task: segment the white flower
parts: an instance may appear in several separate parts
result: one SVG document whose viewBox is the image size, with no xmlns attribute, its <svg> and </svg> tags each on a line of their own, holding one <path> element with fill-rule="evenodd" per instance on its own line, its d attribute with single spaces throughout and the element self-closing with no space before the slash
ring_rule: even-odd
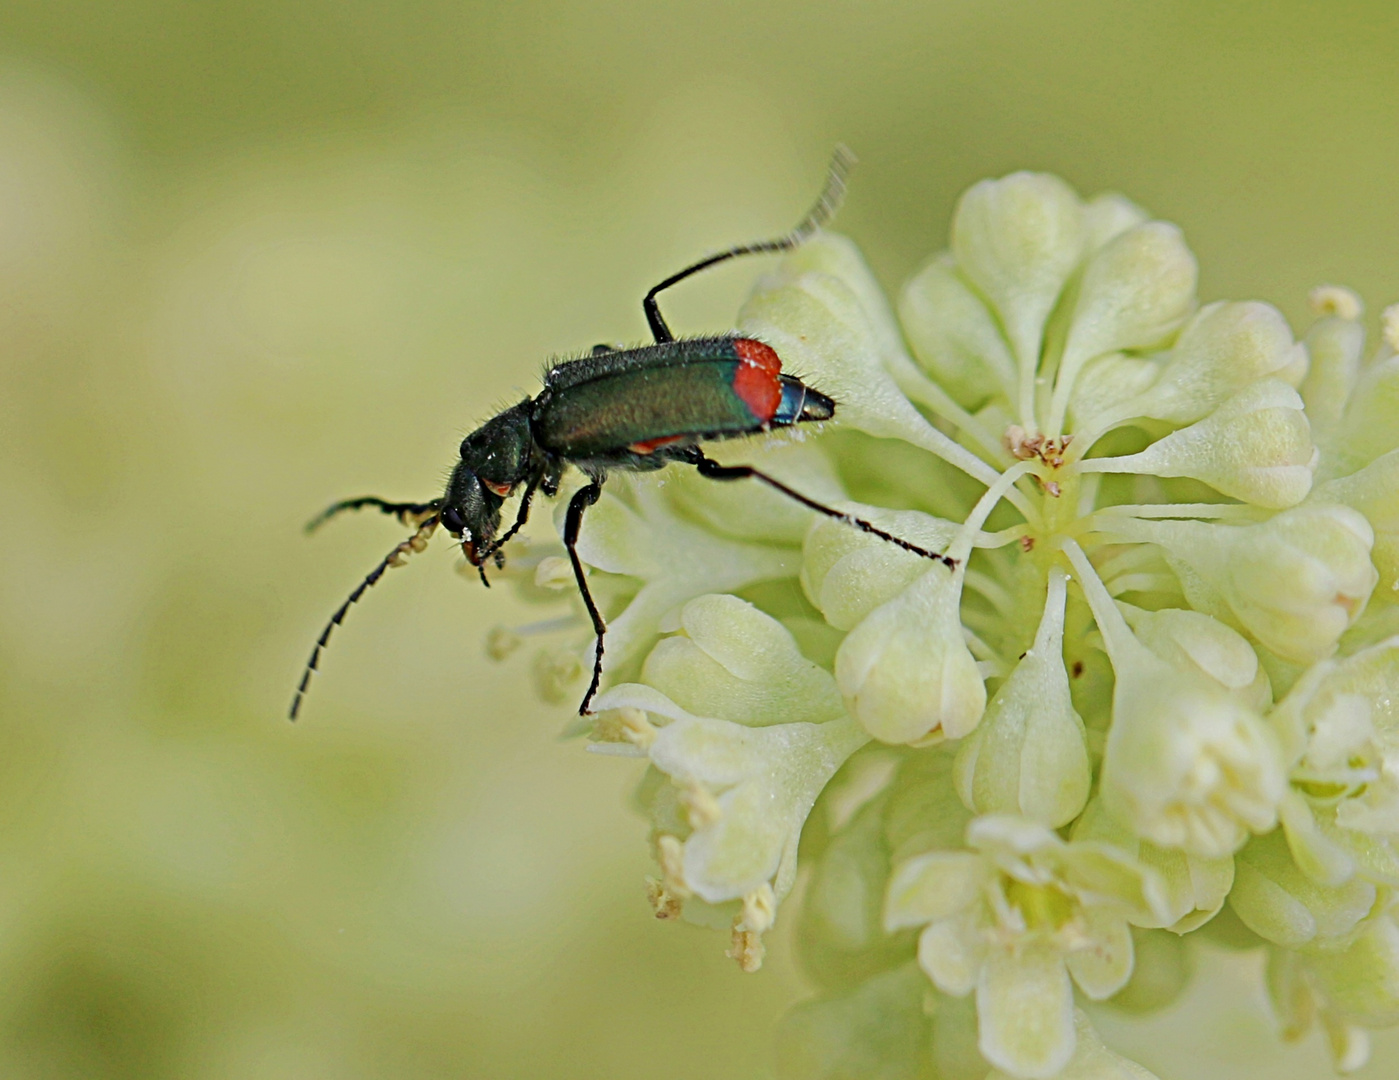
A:
<svg viewBox="0 0 1399 1080">
<path fill-rule="evenodd" d="M 693 714 L 653 687 L 635 683 L 617 686 L 597 698 L 599 749 L 644 754 L 669 783 L 652 805 L 658 857 L 663 869 L 661 902 L 681 906 L 691 895 L 709 905 L 743 901 L 734 926 L 740 962 L 749 970 L 761 963 L 760 939 L 795 880 L 798 841 L 811 807 L 831 776 L 869 737 L 843 712 L 830 675 L 803 659 L 787 631 L 769 617 L 731 597 L 713 596 L 692 601 L 681 616 L 685 635 L 660 642 L 648 663 L 695 709 L 736 719 Z M 792 710 L 816 721 L 772 723 L 773 692 Z"/>
<path fill-rule="evenodd" d="M 1144 839 L 1205 858 L 1227 856 L 1242 845 L 1250 832 L 1265 832 L 1273 826 L 1284 783 L 1280 748 L 1260 717 L 1213 680 L 1184 666 L 1173 666 L 1149 651 L 1132 633 L 1082 552 L 1071 542 L 1065 547 L 1082 583 L 1116 670 L 1111 726 L 1105 751 L 1101 785 L 1106 805 Z"/>
<path fill-rule="evenodd" d="M 964 639 L 960 618 L 961 577 L 941 565 L 927 570 L 908 587 L 865 617 L 842 643 L 836 665 L 836 677 L 850 709 L 869 733 L 884 742 L 900 743 L 960 737 L 970 731 L 980 719 L 987 699 L 983 677 Z"/>
<path fill-rule="evenodd" d="M 1281 807 L 1282 824 L 1293 855 L 1302 871 L 1321 885 L 1340 886 L 1357 874 L 1380 885 L 1399 886 L 1399 713 L 1393 688 L 1399 684 L 1399 638 L 1392 638 L 1340 660 L 1318 664 L 1301 679 L 1269 717 L 1289 757 L 1291 788 Z"/>
<path fill-rule="evenodd" d="M 1165 905 L 1154 876 L 1106 844 L 1065 843 L 1046 827 L 1014 817 L 992 816 L 975 819 L 966 832 L 969 851 L 936 851 L 907 860 L 894 871 L 886 898 L 885 921 L 889 929 L 926 924 L 919 939 L 918 960 L 940 991 L 959 996 L 976 991 L 981 1051 L 988 1061 L 1018 1077 L 1042 1078 L 1056 1076 L 1075 1052 L 1071 979 L 1092 999 L 1108 998 L 1125 984 L 1132 971 L 1132 945 L 1128 921 L 1161 919 Z"/>
<path fill-rule="evenodd" d="M 1057 1080 L 1158 1080 L 1153 1073 L 1134 1062 L 1114 1053 L 1103 1044 L 1083 1010 L 1074 1009 L 1075 1047 L 1073 1055 L 1057 1076 Z M 1010 1080 L 1008 1074 L 994 1068 L 985 1080 Z"/>
</svg>

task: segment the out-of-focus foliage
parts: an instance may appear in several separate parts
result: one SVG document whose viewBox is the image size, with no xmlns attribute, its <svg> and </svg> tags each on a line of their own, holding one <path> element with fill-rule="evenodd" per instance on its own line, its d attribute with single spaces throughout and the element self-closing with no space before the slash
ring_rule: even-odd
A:
<svg viewBox="0 0 1399 1080">
<path fill-rule="evenodd" d="M 485 661 L 485 630 L 526 617 L 509 594 L 456 577 L 445 544 L 388 577 L 338 636 L 298 727 L 282 719 L 291 684 L 322 619 L 402 531 L 380 519 L 339 522 L 312 544 L 297 534 L 305 517 L 341 494 L 434 495 L 461 432 L 533 384 L 544 357 L 643 334 L 638 301 L 647 286 L 701 251 L 788 227 L 809 201 L 832 143 L 846 140 L 863 158 L 842 222 L 892 286 L 943 240 L 953 198 L 973 180 L 1023 166 L 1053 170 L 1087 191 L 1118 188 L 1187 228 L 1205 271 L 1201 296 L 1264 296 L 1296 318 L 1317 281 L 1339 279 L 1379 302 L 1399 298 L 1393 179 L 1399 172 L 1399 17 L 1390 3 L 1183 3 L 553 4 L 9 0 L 0 18 L 0 1074 L 17 1077 L 702 1077 L 763 1075 L 771 1058 L 771 1025 L 798 991 L 779 933 L 763 973 L 742 978 L 706 934 L 651 924 L 643 893 L 645 838 L 623 804 L 636 773 L 556 739 L 569 710 L 537 702 L 525 659 Z M 1259 1007 L 1239 1000 L 1224 954 L 1210 954 L 1226 1009 L 1195 997 L 1179 1010 L 1179 1031 L 1212 1064 L 1179 1075 L 1284 1076 Z M 671 323 L 684 331 L 727 327 L 754 267 L 721 270 L 674 298 Z M 1399 1043 L 1380 1037 L 1368 1076 L 1390 1075 Z M 1113 1043 L 1157 1067 L 1124 1020 L 1112 1026 Z M 1326 1055 L 1314 1044 L 1294 1075 L 1319 1076 Z"/>
</svg>

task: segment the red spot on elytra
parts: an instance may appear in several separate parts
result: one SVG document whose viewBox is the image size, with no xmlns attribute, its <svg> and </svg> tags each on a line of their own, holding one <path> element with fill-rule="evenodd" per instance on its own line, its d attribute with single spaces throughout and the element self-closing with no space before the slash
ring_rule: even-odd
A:
<svg viewBox="0 0 1399 1080">
<path fill-rule="evenodd" d="M 750 410 L 758 421 L 765 424 L 771 420 L 780 406 L 782 395 L 780 358 L 771 347 L 757 340 L 740 338 L 734 340 L 734 349 L 740 361 L 732 383 L 733 390 Z"/>
<path fill-rule="evenodd" d="M 658 448 L 676 443 L 684 439 L 685 435 L 677 435 L 658 438 L 630 444 L 628 448 L 632 452 L 640 454 L 649 454 Z"/>
</svg>

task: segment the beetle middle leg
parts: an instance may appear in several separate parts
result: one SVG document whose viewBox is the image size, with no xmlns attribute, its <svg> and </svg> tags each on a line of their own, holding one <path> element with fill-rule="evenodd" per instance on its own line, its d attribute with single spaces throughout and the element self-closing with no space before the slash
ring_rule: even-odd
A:
<svg viewBox="0 0 1399 1080">
<path fill-rule="evenodd" d="M 574 493 L 567 509 L 564 533 L 564 544 L 570 560 L 578 587 L 596 634 L 595 656 L 591 682 L 579 709 L 579 715 L 587 715 L 591 702 L 599 687 L 601 679 L 606 625 L 591 595 L 581 561 L 577 553 L 576 546 L 585 510 L 597 502 L 602 492 L 602 481 L 594 477 L 588 484 Z"/>
<path fill-rule="evenodd" d="M 758 480 L 811 510 L 844 522 L 862 531 L 922 557 L 941 562 L 951 569 L 956 567 L 957 561 L 937 552 L 933 552 L 893 535 L 862 519 L 825 505 L 798 492 L 777 479 L 753 467 L 744 465 L 727 466 L 708 458 L 697 448 L 692 448 L 686 460 L 695 465 L 701 476 L 722 481 L 748 479 Z"/>
</svg>

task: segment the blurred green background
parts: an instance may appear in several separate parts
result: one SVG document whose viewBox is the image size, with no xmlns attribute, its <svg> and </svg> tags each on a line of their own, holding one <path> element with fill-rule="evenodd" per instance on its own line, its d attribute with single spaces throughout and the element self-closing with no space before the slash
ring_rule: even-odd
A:
<svg viewBox="0 0 1399 1080">
<path fill-rule="evenodd" d="M 310 543 L 299 525 L 331 498 L 371 491 L 404 498 L 434 496 L 461 433 L 534 385 L 546 356 L 645 335 L 639 300 L 648 285 L 704 251 L 789 227 L 813 196 L 832 145 L 845 140 L 862 158 L 842 220 L 891 288 L 944 239 L 951 206 L 969 182 L 1024 166 L 1058 171 L 1087 194 L 1112 187 L 1182 225 L 1202 264 L 1202 297 L 1266 297 L 1302 321 L 1307 288 L 1325 279 L 1359 288 L 1375 311 L 1399 297 L 1399 9 L 1391 2 L 633 2 L 483 3 L 478 0 L 8 0 L 0 9 L 0 1077 L 744 1077 L 768 1075 L 771 1026 L 802 986 L 779 933 L 765 971 L 745 978 L 723 957 L 721 936 L 653 922 L 644 900 L 645 827 L 625 806 L 636 767 L 557 740 L 570 709 L 538 702 L 526 652 L 497 665 L 481 649 L 488 627 L 532 617 L 504 588 L 488 592 L 456 575 L 446 544 L 390 576 L 337 637 L 300 725 L 283 720 L 289 690 L 322 619 L 403 530 L 380 519 L 343 521 Z M 1327 1075 L 1317 1036 L 1282 1066 L 1246 984 L 1229 984 L 1227 1009 L 1195 999 L 1174 1013 L 1166 1046 L 1125 1023 L 1112 1034 L 1165 1077 Z M 684 332 L 728 326 L 752 266 L 721 269 L 674 297 L 670 322 Z M 1369 1077 L 1392 1076 L 1398 1044 L 1382 1037 Z"/>
</svg>

